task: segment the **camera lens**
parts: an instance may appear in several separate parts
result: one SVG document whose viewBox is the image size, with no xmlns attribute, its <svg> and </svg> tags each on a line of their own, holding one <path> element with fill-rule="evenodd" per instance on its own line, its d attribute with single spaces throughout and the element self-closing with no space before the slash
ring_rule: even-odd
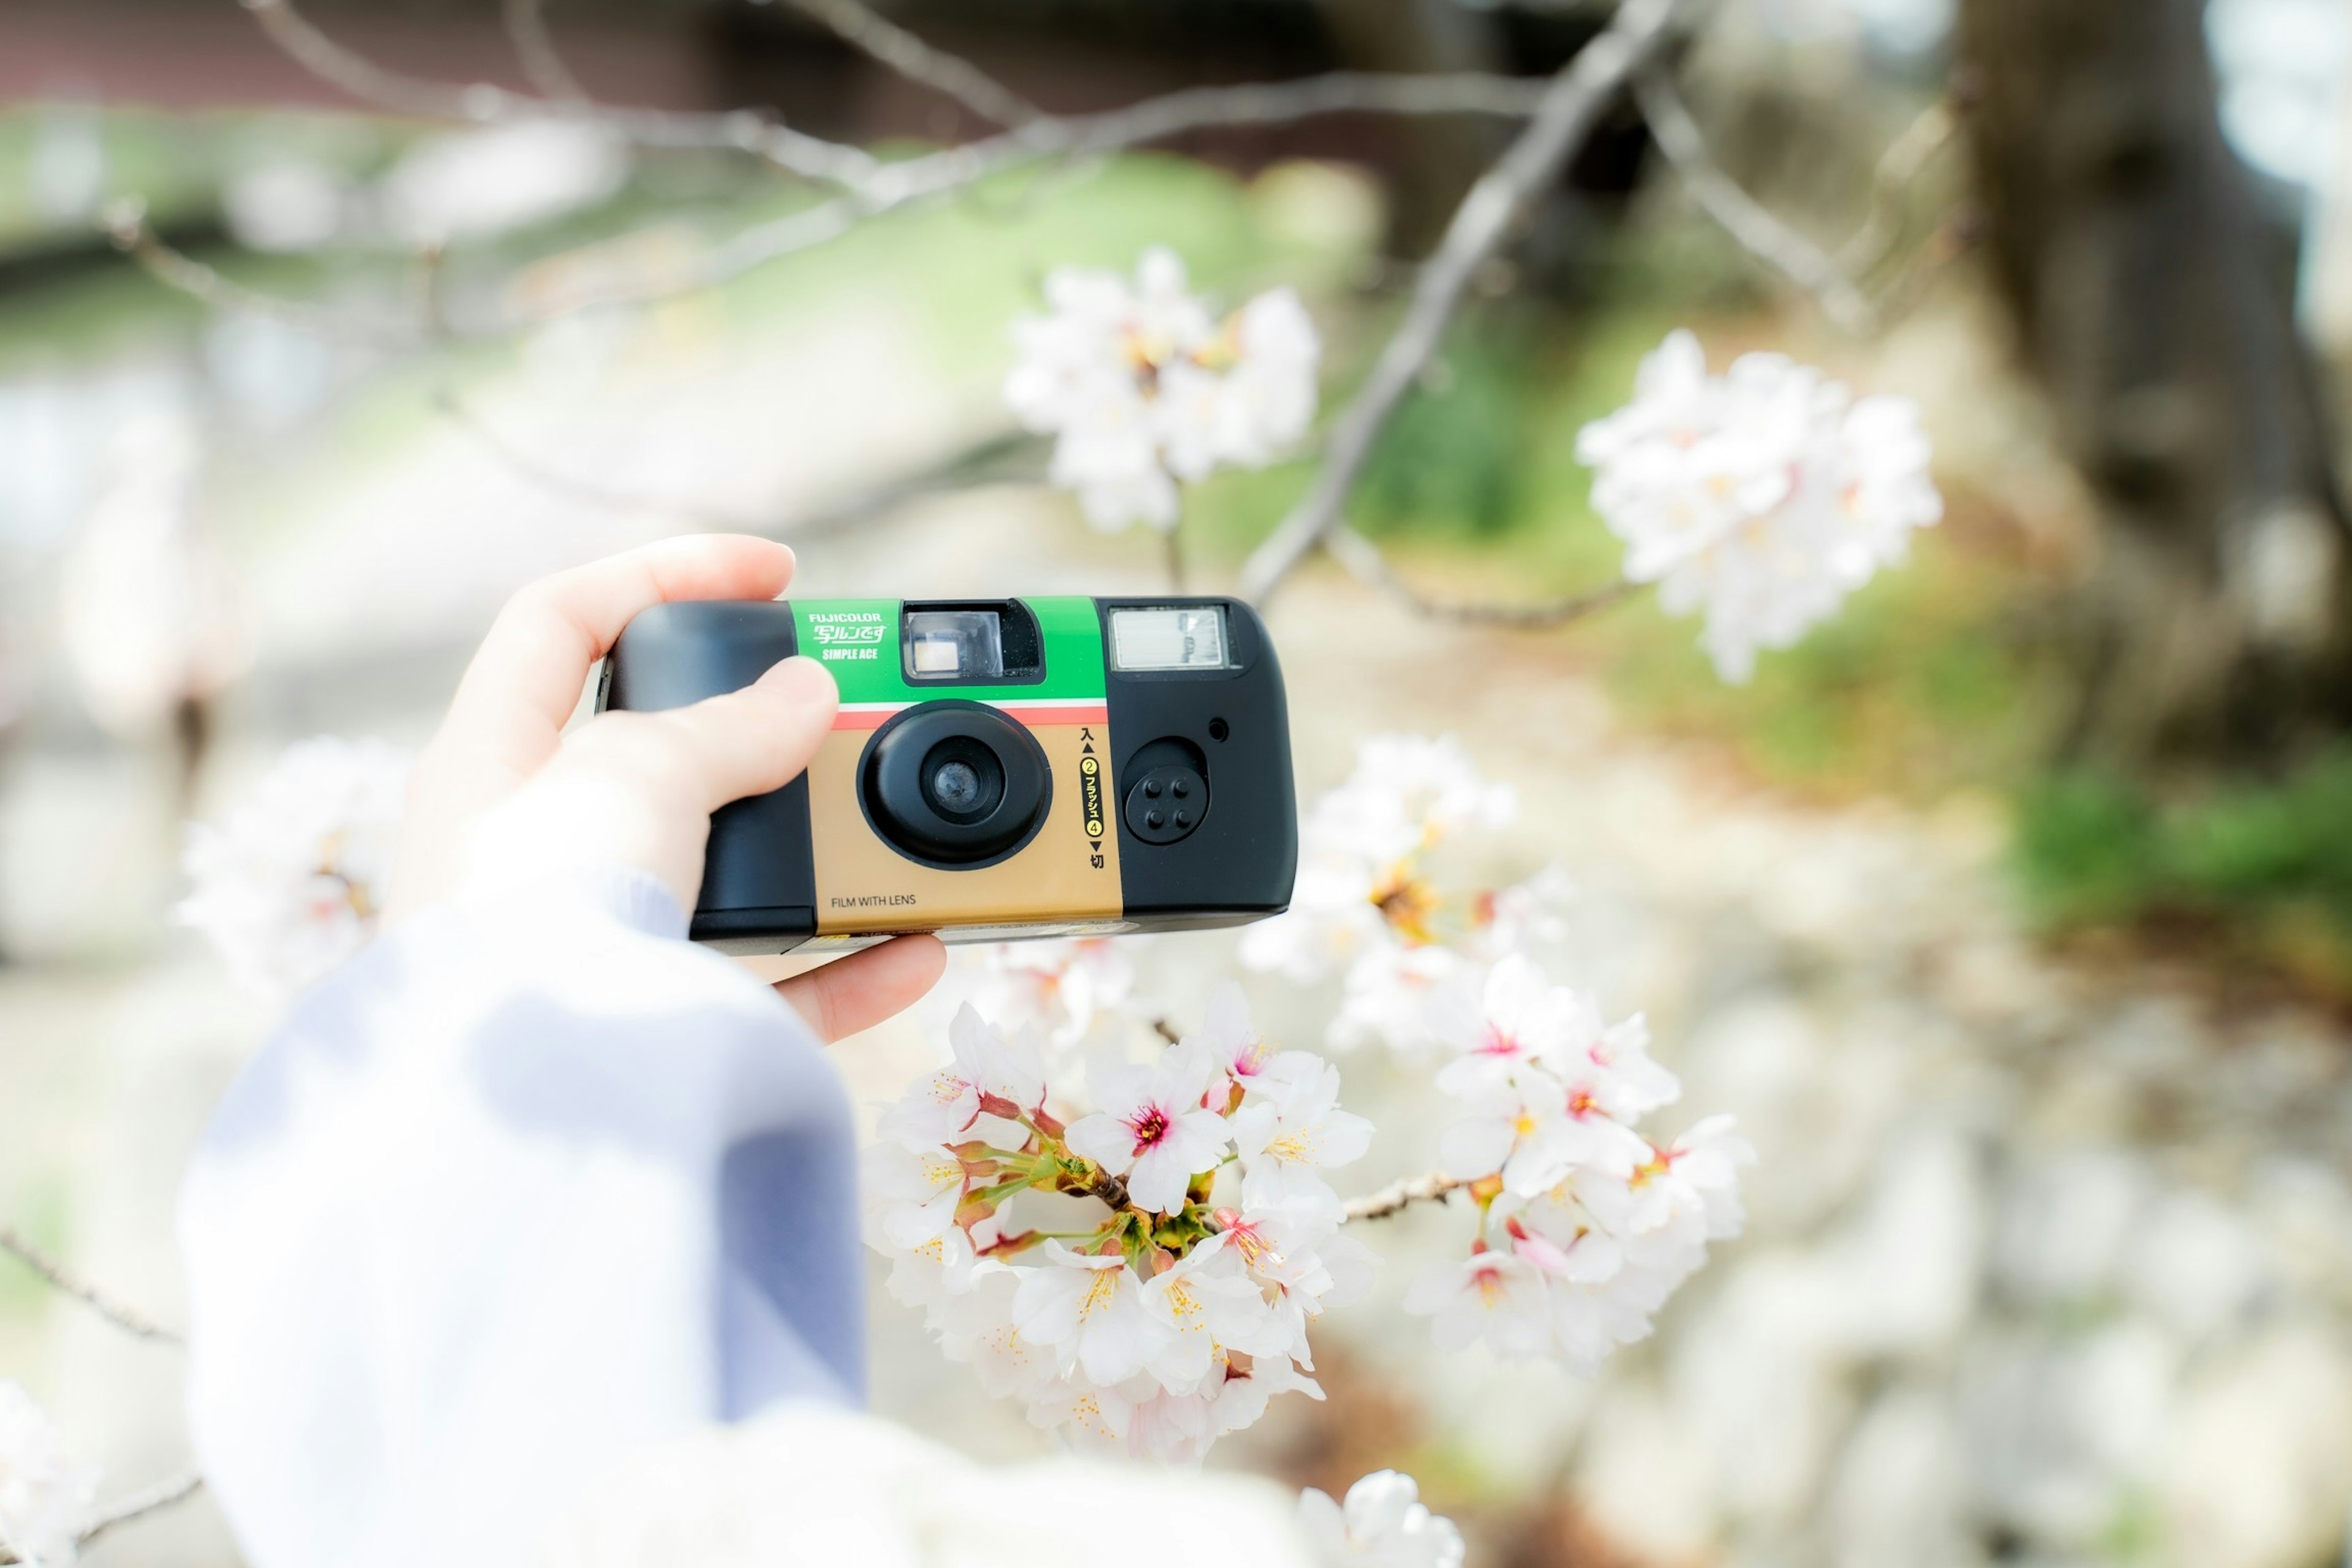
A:
<svg viewBox="0 0 2352 1568">
<path fill-rule="evenodd" d="M 1006 775 L 1003 762 L 995 750 L 980 738 L 970 734 L 951 734 L 931 745 L 925 753 L 919 772 L 923 800 L 935 814 L 954 825 L 968 826 L 983 822 L 1003 800 Z"/>
<path fill-rule="evenodd" d="M 945 813 L 969 812 L 981 797 L 981 783 L 978 772 L 966 763 L 952 761 L 940 765 L 931 775 L 929 793 L 934 805 Z"/>
<path fill-rule="evenodd" d="M 992 706 L 954 700 L 920 704 L 896 716 L 877 731 L 861 763 L 861 793 L 875 830 L 902 854 L 927 864 L 955 869 L 993 863 L 1025 843 L 1044 819 L 1050 795 L 1050 779 L 1044 753 L 1026 729 Z"/>
</svg>

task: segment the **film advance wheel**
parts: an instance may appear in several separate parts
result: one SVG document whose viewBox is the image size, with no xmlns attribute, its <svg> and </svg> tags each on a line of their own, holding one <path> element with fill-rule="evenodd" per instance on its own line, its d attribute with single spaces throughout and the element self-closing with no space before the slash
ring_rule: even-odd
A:
<svg viewBox="0 0 2352 1568">
<path fill-rule="evenodd" d="M 860 768 L 861 796 L 877 834 L 908 858 L 943 868 L 974 868 L 998 862 L 1027 842 L 1044 820 L 1051 792 L 1049 767 L 1041 747 L 1025 728 L 994 707 L 965 700 L 943 700 L 908 708 L 880 728 L 868 746 Z"/>
</svg>

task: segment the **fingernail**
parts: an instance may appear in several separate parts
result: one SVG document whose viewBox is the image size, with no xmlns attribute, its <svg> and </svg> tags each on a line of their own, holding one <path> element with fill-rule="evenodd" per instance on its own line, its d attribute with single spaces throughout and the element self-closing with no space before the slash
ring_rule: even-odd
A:
<svg viewBox="0 0 2352 1568">
<path fill-rule="evenodd" d="M 796 656 L 780 662 L 764 672 L 755 685 L 799 701 L 829 702 L 837 700 L 837 687 L 830 672 L 817 661 L 805 656 Z"/>
</svg>

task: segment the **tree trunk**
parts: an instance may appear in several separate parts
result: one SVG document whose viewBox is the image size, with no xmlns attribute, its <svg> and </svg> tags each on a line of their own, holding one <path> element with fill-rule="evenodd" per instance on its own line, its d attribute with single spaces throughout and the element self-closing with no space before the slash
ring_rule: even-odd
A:
<svg viewBox="0 0 2352 1568">
<path fill-rule="evenodd" d="M 2103 513 L 2098 563 L 2079 618 L 2084 683 L 2067 747 L 2074 756 L 2144 771 L 2177 765 L 2273 764 L 2317 738 L 2341 732 L 2352 706 L 2352 582 L 2344 511 L 2332 483 L 2314 374 L 2293 324 L 2287 280 L 2272 273 L 2248 176 L 2221 139 L 2199 0 L 1961 0 L 1959 47 L 1980 197 L 1997 281 L 2015 313 L 2024 359 L 2046 392 L 2062 444 L 2095 491 Z"/>
</svg>

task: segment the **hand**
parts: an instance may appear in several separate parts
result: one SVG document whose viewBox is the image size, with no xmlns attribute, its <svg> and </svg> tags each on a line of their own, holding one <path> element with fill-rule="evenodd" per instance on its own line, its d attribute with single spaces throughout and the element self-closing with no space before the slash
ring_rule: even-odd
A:
<svg viewBox="0 0 2352 1568">
<path fill-rule="evenodd" d="M 386 914 L 394 921 L 449 895 L 471 875 L 510 877 L 628 865 L 653 873 L 691 910 L 698 893 L 710 812 L 730 801 L 780 788 L 801 773 L 830 729 L 838 697 L 829 672 L 799 657 L 775 665 L 749 688 L 666 712 L 606 712 L 564 733 L 590 671 L 636 613 L 666 600 L 776 598 L 791 580 L 794 556 L 784 545 L 751 537 L 713 535 L 669 540 L 557 574 L 525 587 L 506 604 L 465 675 L 447 715 L 415 766 Z M 827 1041 L 839 1038 L 894 1016 L 929 991 L 944 968 L 944 950 L 935 937 L 901 937 L 783 982 L 776 988 Z"/>
</svg>

